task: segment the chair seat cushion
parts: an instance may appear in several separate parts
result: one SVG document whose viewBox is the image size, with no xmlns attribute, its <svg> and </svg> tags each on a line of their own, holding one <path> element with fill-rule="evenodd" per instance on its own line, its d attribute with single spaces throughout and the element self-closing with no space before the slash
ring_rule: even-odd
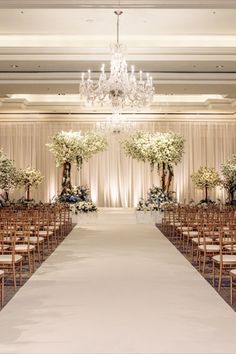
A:
<svg viewBox="0 0 236 354">
<path fill-rule="evenodd" d="M 192 230 L 192 227 L 184 226 L 180 227 L 182 226 L 176 228 L 181 231 L 181 230 L 184 231 Z"/>
<path fill-rule="evenodd" d="M 39 244 L 40 243 L 44 241 L 44 237 L 39 237 L 39 238 L 36 236 L 31 236 L 29 240 L 29 242 L 34 244 L 38 243 L 39 240 Z"/>
<path fill-rule="evenodd" d="M 11 243 L 12 241 L 12 237 L 4 237 L 4 242 Z M 15 240 L 16 241 L 20 240 L 20 237 L 16 237 Z"/>
<path fill-rule="evenodd" d="M 223 263 L 227 263 L 225 264 L 229 263 L 230 264 L 235 263 L 236 265 L 236 255 L 224 255 L 222 256 L 223 260 Z M 213 256 L 213 258 L 212 258 L 215 262 L 220 263 L 220 255 L 215 255 L 217 256 Z"/>
<path fill-rule="evenodd" d="M 213 245 L 209 244 L 211 245 L 206 245 L 206 247 L 204 248 L 204 245 L 199 245 L 199 247 L 198 248 L 203 251 L 204 251 L 204 249 L 207 251 L 205 252 L 220 252 L 220 246 L 218 245 Z"/>
<path fill-rule="evenodd" d="M 236 277 L 236 269 L 232 269 L 230 272 L 230 274 L 234 277 Z"/>
<path fill-rule="evenodd" d="M 13 259 L 12 255 L 0 255 L 0 264 L 11 264 L 13 263 Z M 16 263 L 22 260 L 22 256 L 20 255 L 15 255 L 15 263 Z"/>
<path fill-rule="evenodd" d="M 204 238 L 202 237 L 197 238 L 199 237 L 195 238 L 192 238 L 192 242 L 196 244 L 203 244 L 204 242 Z M 212 238 L 208 237 L 205 237 L 205 242 L 208 243 L 212 243 Z"/>
<path fill-rule="evenodd" d="M 182 224 L 178 222 L 170 222 L 169 225 L 175 226 L 179 226 Z"/>
<path fill-rule="evenodd" d="M 8 250 L 10 246 L 8 245 L 4 245 L 2 246 L 1 244 L 0 249 L 0 251 Z"/>
<path fill-rule="evenodd" d="M 45 237 L 48 235 L 50 236 L 54 234 L 52 233 L 54 232 L 45 230 L 40 230 L 39 233 L 40 236 Z"/>
<path fill-rule="evenodd" d="M 15 245 L 15 251 L 18 252 L 27 252 L 29 248 L 30 251 L 31 250 L 35 249 L 35 246 L 31 245 L 28 246 L 27 244 L 18 244 L 20 245 Z"/>
<path fill-rule="evenodd" d="M 183 234 L 185 236 L 194 237 L 198 236 L 198 231 L 184 231 Z"/>
<path fill-rule="evenodd" d="M 233 245 L 225 245 L 224 248 L 225 249 L 229 251 L 236 251 L 236 245 L 235 244 Z"/>
</svg>

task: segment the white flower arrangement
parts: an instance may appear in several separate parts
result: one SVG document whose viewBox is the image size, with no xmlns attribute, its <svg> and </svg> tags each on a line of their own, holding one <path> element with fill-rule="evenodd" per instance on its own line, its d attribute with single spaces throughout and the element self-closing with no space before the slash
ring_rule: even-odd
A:
<svg viewBox="0 0 236 354">
<path fill-rule="evenodd" d="M 13 161 L 7 158 L 7 156 L 2 152 L 4 151 L 0 150 L 0 189 L 4 190 L 5 194 L 5 199 L 8 203 L 9 199 L 9 194 L 10 190 L 16 187 L 17 181 L 17 170 L 13 163 Z"/>
<path fill-rule="evenodd" d="M 44 178 L 42 175 L 40 171 L 30 167 L 25 168 L 27 169 L 22 169 L 18 170 L 17 175 L 17 182 L 18 186 L 27 188 L 28 187 L 33 187 L 37 188 L 42 182 Z"/>
<path fill-rule="evenodd" d="M 214 168 L 210 168 L 201 166 L 198 171 L 197 171 L 191 175 L 191 178 L 196 187 L 199 189 L 205 190 L 205 199 L 200 201 L 201 204 L 206 203 L 212 203 L 212 202 L 208 197 L 208 189 L 214 188 L 215 187 L 221 184 L 222 182 L 218 173 Z"/>
<path fill-rule="evenodd" d="M 49 151 L 53 153 L 56 159 L 57 168 L 67 162 L 70 163 L 76 163 L 79 165 L 81 165 L 83 161 L 87 161 L 95 154 L 106 149 L 107 143 L 106 139 L 101 135 L 94 132 L 88 132 L 83 135 L 79 132 L 67 131 L 62 131 L 49 138 L 49 143 L 45 145 L 49 147 Z"/>
<path fill-rule="evenodd" d="M 200 189 L 209 188 L 213 188 L 221 184 L 221 180 L 219 175 L 217 171 L 213 168 L 210 168 L 201 166 L 196 172 L 191 175 L 191 178 L 196 187 Z"/>
<path fill-rule="evenodd" d="M 221 165 L 221 171 L 223 175 L 223 179 L 222 183 L 223 187 L 227 190 L 228 194 L 228 202 L 231 204 L 235 204 L 234 195 L 234 194 L 236 190 L 236 154 L 233 154 L 231 158 L 225 163 Z"/>
<path fill-rule="evenodd" d="M 236 184 L 236 154 L 233 154 L 231 158 L 225 163 L 221 165 L 221 170 L 224 177 L 231 182 Z"/>
<path fill-rule="evenodd" d="M 149 162 L 153 167 L 156 163 L 158 165 L 162 163 L 169 165 L 175 165 L 180 162 L 184 152 L 184 138 L 179 134 L 172 132 L 163 133 L 157 132 L 153 133 L 139 132 L 130 136 L 128 139 L 124 140 L 122 144 L 127 155 L 133 158 L 145 162 Z"/>
<path fill-rule="evenodd" d="M 136 208 L 136 211 L 151 211 L 151 209 L 149 203 L 143 199 L 140 199 Z"/>
<path fill-rule="evenodd" d="M 75 214 L 80 214 L 84 213 L 88 214 L 89 213 L 94 213 L 98 211 L 98 210 L 95 204 L 90 200 L 91 201 L 81 201 L 71 205 L 70 206 L 71 211 Z"/>
<path fill-rule="evenodd" d="M 63 166 L 62 187 L 61 195 L 67 195 L 72 194 L 71 171 L 71 165 L 76 163 L 78 168 L 81 168 L 83 161 L 87 161 L 95 154 L 104 150 L 107 146 L 106 138 L 95 132 L 88 132 L 83 135 L 79 132 L 67 131 L 62 131 L 49 138 L 49 143 L 45 144 L 50 148 L 49 149 L 54 155 L 56 159 L 56 163 L 57 167 Z"/>
</svg>

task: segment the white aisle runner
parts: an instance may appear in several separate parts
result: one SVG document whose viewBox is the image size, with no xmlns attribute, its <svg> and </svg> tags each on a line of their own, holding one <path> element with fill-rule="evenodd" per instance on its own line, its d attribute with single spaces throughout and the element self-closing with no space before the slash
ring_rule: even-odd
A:
<svg viewBox="0 0 236 354">
<path fill-rule="evenodd" d="M 141 224 L 136 225 L 133 211 L 103 212 L 97 224 L 77 226 L 69 236 L 0 313 L 0 353 L 75 354 L 107 354 L 192 353 L 196 354 L 217 353 L 236 353 L 236 315 L 232 310 L 153 225 Z"/>
</svg>

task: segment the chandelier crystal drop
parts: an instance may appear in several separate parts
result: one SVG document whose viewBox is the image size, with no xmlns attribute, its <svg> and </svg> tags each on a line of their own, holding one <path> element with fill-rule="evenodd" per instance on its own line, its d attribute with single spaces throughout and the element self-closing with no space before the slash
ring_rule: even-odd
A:
<svg viewBox="0 0 236 354">
<path fill-rule="evenodd" d="M 152 77 L 147 73 L 145 78 L 141 70 L 137 78 L 136 75 L 134 66 L 131 66 L 131 72 L 128 72 L 128 66 L 124 54 L 124 46 L 119 41 L 119 18 L 122 14 L 122 11 L 115 11 L 117 18 L 117 41 L 112 47 L 112 56 L 110 66 L 110 72 L 108 75 L 105 70 L 105 65 L 103 64 L 101 68 L 101 72 L 98 80 L 93 80 L 91 70 L 88 70 L 87 74 L 83 73 L 80 84 L 80 92 L 81 98 L 87 105 L 111 105 L 113 113 L 120 113 L 126 108 L 133 108 L 137 109 L 148 105 L 152 102 L 155 91 Z"/>
</svg>

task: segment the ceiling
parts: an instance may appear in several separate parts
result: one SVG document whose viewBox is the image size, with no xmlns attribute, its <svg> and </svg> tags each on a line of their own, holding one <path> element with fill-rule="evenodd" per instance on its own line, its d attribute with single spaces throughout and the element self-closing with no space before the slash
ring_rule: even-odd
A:
<svg viewBox="0 0 236 354">
<path fill-rule="evenodd" d="M 113 12 L 119 3 L 113 1 L 45 0 L 0 0 L 0 110 L 9 110 L 12 106 L 15 110 L 20 99 L 20 107 L 26 109 L 47 104 L 56 107 L 58 103 L 54 95 L 60 95 L 59 109 L 72 103 L 73 95 L 77 95 L 81 72 L 92 69 L 96 78 L 103 62 L 109 69 L 110 52 L 109 45 L 115 40 L 116 20 Z M 127 46 L 127 62 L 135 65 L 137 71 L 141 69 L 152 74 L 158 95 L 185 95 L 181 98 L 186 97 L 186 104 L 179 100 L 179 107 L 189 107 L 192 98 L 192 109 L 197 109 L 194 95 L 206 94 L 211 95 L 219 94 L 224 97 L 214 99 L 214 105 L 210 99 L 201 101 L 203 111 L 215 109 L 222 111 L 234 112 L 236 96 L 236 0 L 191 0 L 154 0 L 140 1 L 125 0 L 119 2 L 124 12 L 121 19 L 121 41 Z M 156 97 L 152 109 L 157 112 L 159 103 Z M 26 97 L 30 94 L 34 94 L 29 102 Z M 77 100 L 77 109 L 83 109 Z M 168 107 L 177 103 L 169 102 Z"/>
</svg>

